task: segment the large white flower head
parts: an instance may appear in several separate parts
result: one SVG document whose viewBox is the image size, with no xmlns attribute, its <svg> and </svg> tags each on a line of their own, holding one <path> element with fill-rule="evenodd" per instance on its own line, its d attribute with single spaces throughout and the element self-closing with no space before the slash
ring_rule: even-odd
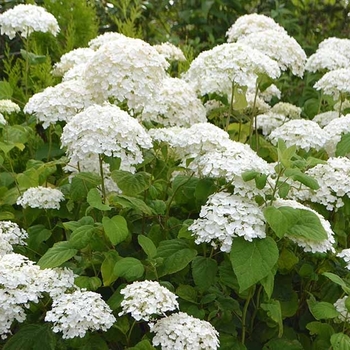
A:
<svg viewBox="0 0 350 350">
<path fill-rule="evenodd" d="M 129 108 L 139 113 L 145 104 L 152 98 L 161 86 L 163 79 L 167 76 L 166 71 L 169 64 L 162 55 L 160 55 L 154 47 L 142 40 L 124 37 L 119 38 L 101 46 L 96 52 L 94 57 L 87 63 L 83 74 L 89 89 L 96 95 L 106 100 L 112 98 L 121 103 L 126 102 Z"/>
<path fill-rule="evenodd" d="M 315 122 L 310 120 L 300 119 L 291 120 L 278 127 L 271 132 L 268 138 L 274 145 L 277 145 L 278 141 L 280 138 L 285 141 L 287 147 L 294 145 L 296 145 L 298 149 L 302 149 L 308 151 L 312 148 L 316 150 L 320 150 L 323 147 L 327 137 L 327 133 Z"/>
<path fill-rule="evenodd" d="M 320 125 L 320 127 L 324 128 L 326 126 L 333 120 L 344 116 L 342 115 L 339 116 L 339 112 L 337 111 L 328 111 L 326 112 L 320 113 L 314 116 L 312 120 Z"/>
<path fill-rule="evenodd" d="M 329 70 L 329 71 L 337 69 L 349 67 L 350 63 L 350 59 L 337 51 L 329 49 L 319 49 L 313 54 L 308 58 L 305 66 L 305 70 L 308 71 L 313 72 L 325 70 Z"/>
<path fill-rule="evenodd" d="M 70 70 L 79 65 L 84 64 L 90 59 L 94 56 L 95 52 L 92 48 L 78 48 L 68 52 L 61 56 L 60 61 L 56 63 L 53 68 L 52 73 L 55 76 L 62 76 Z"/>
<path fill-rule="evenodd" d="M 159 315 L 165 316 L 166 312 L 176 310 L 179 306 L 177 300 L 176 301 L 177 296 L 166 288 L 162 286 L 156 281 L 150 281 L 146 280 L 140 282 L 136 281 L 122 289 L 120 293 L 125 296 L 121 304 L 123 311 L 119 313 L 119 316 L 129 313 L 137 321 L 143 320 L 150 321 L 154 316 Z"/>
<path fill-rule="evenodd" d="M 187 72 L 186 71 L 182 78 L 189 82 L 201 96 L 210 93 L 226 94 L 227 96 L 231 96 L 232 88 L 232 83 L 242 86 L 246 86 L 251 88 L 255 88 L 257 79 L 259 75 L 266 75 L 273 79 L 278 78 L 281 72 L 276 61 L 273 60 L 263 53 L 249 46 L 239 43 L 226 43 L 214 47 L 213 49 L 201 52 L 192 62 Z"/>
<path fill-rule="evenodd" d="M 45 209 L 60 209 L 60 202 L 64 200 L 64 195 L 59 189 L 45 187 L 41 186 L 37 187 L 32 187 L 26 190 L 17 200 L 16 204 L 20 205 L 25 208 L 26 207 Z"/>
<path fill-rule="evenodd" d="M 284 235 L 289 239 L 295 243 L 302 248 L 305 252 L 320 253 L 325 253 L 328 251 L 335 252 L 333 245 L 335 242 L 334 233 L 329 222 L 324 217 L 314 210 L 294 200 L 277 199 L 273 202 L 273 206 L 278 207 L 276 208 L 286 206 L 291 207 L 295 209 L 299 209 L 308 210 L 314 213 L 319 218 L 320 222 L 327 234 L 327 239 L 320 241 L 315 241 L 299 236 L 299 237 L 288 235 Z"/>
<path fill-rule="evenodd" d="M 336 254 L 338 255 L 335 256 L 342 258 L 345 261 L 347 265 L 346 264 L 346 269 L 350 270 L 350 250 L 349 248 L 348 249 L 344 249 L 340 252 Z"/>
<path fill-rule="evenodd" d="M 268 135 L 275 129 L 291 119 L 282 114 L 274 113 L 271 111 L 266 112 L 268 113 L 258 115 L 256 116 L 256 120 L 257 128 L 262 130 L 263 135 L 267 136 Z"/>
<path fill-rule="evenodd" d="M 337 145 L 341 140 L 342 135 L 350 132 L 350 113 L 342 117 L 334 119 L 327 124 L 324 129 L 327 135 L 324 148 L 329 156 L 331 157 L 335 156 L 336 150 Z"/>
<path fill-rule="evenodd" d="M 318 50 L 326 50 L 335 51 L 346 57 L 350 60 L 350 39 L 344 38 L 331 37 L 326 39 L 325 39 L 321 42 L 320 42 L 318 46 Z"/>
<path fill-rule="evenodd" d="M 1 112 L 0 115 L 0 125 L 6 125 L 7 123 L 7 121 Z"/>
<path fill-rule="evenodd" d="M 186 59 L 182 50 L 169 42 L 164 42 L 164 43 L 157 45 L 153 45 L 153 46 L 158 52 L 160 54 L 169 62 L 174 61 L 186 61 Z"/>
<path fill-rule="evenodd" d="M 252 13 L 254 14 L 250 14 L 244 15 L 238 18 L 232 26 L 230 27 L 226 33 L 228 43 L 229 42 L 235 42 L 239 38 L 246 36 L 252 33 L 255 33 L 267 30 L 272 30 L 276 32 L 286 33 L 285 29 L 277 23 L 270 17 L 260 14 Z"/>
<path fill-rule="evenodd" d="M 59 31 L 59 27 L 56 18 L 42 7 L 29 4 L 20 4 L 0 14 L 0 32 L 9 36 L 10 39 L 14 38 L 17 32 L 23 37 L 28 37 L 33 32 L 49 32 L 55 36 L 56 36 Z"/>
<path fill-rule="evenodd" d="M 0 221 L 0 257 L 13 251 L 12 245 L 26 245 L 25 239 L 28 239 L 28 234 L 25 230 L 20 228 L 16 223 L 9 221 Z"/>
<path fill-rule="evenodd" d="M 20 111 L 20 107 L 15 103 L 10 100 L 6 99 L 0 99 L 0 113 L 8 113 L 8 114 L 12 113 L 16 113 Z"/>
<path fill-rule="evenodd" d="M 264 101 L 269 102 L 271 101 L 273 97 L 275 97 L 279 99 L 281 98 L 281 92 L 279 88 L 274 84 L 271 84 L 270 86 L 263 91 L 258 93 L 260 94 L 259 95 Z"/>
<path fill-rule="evenodd" d="M 42 122 L 45 129 L 59 121 L 63 121 L 67 122 L 72 117 L 86 108 L 98 102 L 102 103 L 104 101 L 96 101 L 92 93 L 87 89 L 85 81 L 80 79 L 75 80 L 71 80 L 60 83 L 53 87 L 48 87 L 41 92 L 34 94 L 27 103 L 24 108 L 24 112 L 30 114 L 34 114 L 37 118 L 39 122 Z"/>
<path fill-rule="evenodd" d="M 124 35 L 120 33 L 116 32 L 106 32 L 89 41 L 88 46 L 89 44 L 89 47 L 95 51 L 96 51 L 102 46 L 111 42 L 111 41 L 115 41 L 125 38 L 129 38 Z"/>
<path fill-rule="evenodd" d="M 315 83 L 314 88 L 318 90 L 322 90 L 325 95 L 332 95 L 334 100 L 338 100 L 340 95 L 341 94 L 345 94 L 350 93 L 350 68 L 341 68 L 339 69 L 333 70 L 324 74 L 322 78 Z"/>
<path fill-rule="evenodd" d="M 302 77 L 304 72 L 304 68 L 307 58 L 305 52 L 294 38 L 283 32 L 270 29 L 269 30 L 261 31 L 250 34 L 238 39 L 238 42 L 252 47 L 262 52 L 277 62 L 281 70 L 283 71 L 290 69 L 293 74 Z"/>
<path fill-rule="evenodd" d="M 255 238 L 266 238 L 265 227 L 265 221 L 262 210 L 254 201 L 247 198 L 225 192 L 219 192 L 210 196 L 204 206 L 202 206 L 199 216 L 188 228 L 192 232 L 195 237 L 195 243 L 200 244 L 204 242 L 210 243 L 215 247 L 220 244 L 220 250 L 224 252 L 230 252 L 233 241 L 235 237 L 243 237 L 246 241 L 251 241 Z"/>
<path fill-rule="evenodd" d="M 67 152 L 70 159 L 73 164 L 82 161 L 87 157 L 92 154 L 111 156 L 117 157 L 121 159 L 120 169 L 130 171 L 134 171 L 134 165 L 142 163 L 143 159 L 142 150 L 152 148 L 152 140 L 140 123 L 126 112 L 114 105 L 106 104 L 102 106 L 94 105 L 89 107 L 82 112 L 71 118 L 63 129 L 61 138 L 62 146 L 67 148 Z"/>
<path fill-rule="evenodd" d="M 290 103 L 284 102 L 278 102 L 272 107 L 270 111 L 274 113 L 282 114 L 291 119 L 299 119 L 301 115 L 301 108 Z"/>
<path fill-rule="evenodd" d="M 300 200 L 307 200 L 324 205 L 329 210 L 336 210 L 344 205 L 342 198 L 346 196 L 350 198 L 350 159 L 343 157 L 335 157 L 337 158 L 330 157 L 325 164 L 318 164 L 314 167 L 307 170 L 305 174 L 310 176 L 316 180 L 320 187 L 316 190 L 312 190 L 301 184 L 300 188 L 292 191 L 293 195 Z"/>
<path fill-rule="evenodd" d="M 334 304 L 334 305 L 336 309 L 339 313 L 337 320 L 339 322 L 343 322 L 350 323 L 350 313 L 347 308 L 345 303 L 347 299 L 350 296 L 345 296 L 345 297 L 338 299 Z"/>
<path fill-rule="evenodd" d="M 160 345 L 162 350 L 215 350 L 219 348 L 218 332 L 216 330 L 209 322 L 195 318 L 183 312 L 179 312 L 163 318 L 157 321 L 154 325 L 150 325 L 151 332 L 155 334 L 152 341 L 153 345 L 156 346 Z"/>
<path fill-rule="evenodd" d="M 177 78 L 167 77 L 164 80 L 160 88 L 153 98 L 146 103 L 142 112 L 139 116 L 139 119 L 144 120 L 153 121 L 164 126 L 176 126 L 189 127 L 196 123 L 202 123 L 206 122 L 206 109 L 191 86 L 186 81 Z"/>
<path fill-rule="evenodd" d="M 87 331 L 95 331 L 99 330 L 106 331 L 113 325 L 116 320 L 107 304 L 105 303 L 100 294 L 89 291 L 77 290 L 70 294 L 62 294 L 56 298 L 53 299 L 52 307 L 53 308 L 46 313 L 45 321 L 49 322 L 53 322 L 53 329 L 54 333 L 63 332 L 62 338 L 67 339 L 78 337 L 84 337 Z"/>
</svg>

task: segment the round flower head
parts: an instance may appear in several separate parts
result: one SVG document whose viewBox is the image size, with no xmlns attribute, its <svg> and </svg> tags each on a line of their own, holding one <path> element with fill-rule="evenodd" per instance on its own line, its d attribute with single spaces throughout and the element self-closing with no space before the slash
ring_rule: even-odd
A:
<svg viewBox="0 0 350 350">
<path fill-rule="evenodd" d="M 320 113 L 314 116 L 314 117 L 312 120 L 317 123 L 318 123 L 319 126 L 323 128 L 328 125 L 331 121 L 338 118 L 343 117 L 343 115 L 340 115 L 339 117 L 339 112 L 335 111 L 329 111 L 321 113 Z"/>
<path fill-rule="evenodd" d="M 17 32 L 19 32 L 21 36 L 26 38 L 33 32 L 48 32 L 56 36 L 59 31 L 59 27 L 57 21 L 53 15 L 49 13 L 42 7 L 29 4 L 20 4 L 0 14 L 0 32 L 9 36 L 10 39 L 14 38 Z"/>
<path fill-rule="evenodd" d="M 331 227 L 330 223 L 321 215 L 317 212 L 310 208 L 294 200 L 277 199 L 277 200 L 273 202 L 273 206 L 277 207 L 277 208 L 286 206 L 291 207 L 295 209 L 302 209 L 307 210 L 312 212 L 319 218 L 320 222 L 327 234 L 327 239 L 320 241 L 314 241 L 310 239 L 307 239 L 301 236 L 298 237 L 289 235 L 284 235 L 289 239 L 295 243 L 302 248 L 305 252 L 320 253 L 325 253 L 328 251 L 335 252 L 333 245 L 335 243 L 334 234 Z"/>
<path fill-rule="evenodd" d="M 28 236 L 27 232 L 23 229 L 19 228 L 19 227 L 16 223 L 9 221 L 0 221 L 0 257 L 13 251 L 12 245 L 26 245 L 25 240 Z"/>
<path fill-rule="evenodd" d="M 350 249 L 344 249 L 336 255 L 338 256 L 336 257 L 340 257 L 341 258 L 347 263 L 346 267 L 349 271 L 350 269 Z"/>
<path fill-rule="evenodd" d="M 350 132 L 350 114 L 345 115 L 345 116 L 331 120 L 324 128 L 324 130 L 327 134 L 324 148 L 329 156 L 331 157 L 335 156 L 336 150 L 337 145 L 341 140 L 342 135 Z"/>
<path fill-rule="evenodd" d="M 346 296 L 342 298 L 337 300 L 334 304 L 335 307 L 339 314 L 337 317 L 337 321 L 339 322 L 343 322 L 350 323 L 350 313 L 347 308 L 345 302 L 349 296 Z"/>
<path fill-rule="evenodd" d="M 114 32 L 106 32 L 89 41 L 88 45 L 92 50 L 97 51 L 100 47 L 113 41 L 119 40 L 125 38 L 123 39 L 129 38 L 124 35 L 120 33 Z"/>
<path fill-rule="evenodd" d="M 15 103 L 10 100 L 4 99 L 0 99 L 0 113 L 9 113 L 7 114 L 13 113 L 20 112 L 20 107 Z"/>
<path fill-rule="evenodd" d="M 273 60 L 261 52 L 243 44 L 237 43 L 225 44 L 216 46 L 210 50 L 201 52 L 192 62 L 187 72 L 183 75 L 183 79 L 189 82 L 201 96 L 210 93 L 226 94 L 227 96 L 231 96 L 232 88 L 232 83 L 242 86 L 247 86 L 255 89 L 256 81 L 259 75 L 266 75 L 273 79 L 278 78 L 281 72 L 276 61 Z"/>
<path fill-rule="evenodd" d="M 272 29 L 262 31 L 250 34 L 238 39 L 238 42 L 252 47 L 262 52 L 277 62 L 281 70 L 284 71 L 289 68 L 293 74 L 302 77 L 304 72 L 304 68 L 306 60 L 306 55 L 304 51 L 294 38 L 283 32 L 275 31 Z"/>
<path fill-rule="evenodd" d="M 323 77 L 319 80 L 318 80 L 314 86 L 315 89 L 320 90 L 326 95 L 332 95 L 334 100 L 338 100 L 340 94 L 345 94 L 350 93 L 350 68 L 342 68 L 340 69 L 333 70 L 323 75 Z"/>
<path fill-rule="evenodd" d="M 156 315 L 162 315 L 164 316 L 167 311 L 172 311 L 178 309 L 178 303 L 176 300 L 177 296 L 166 288 L 162 286 L 156 281 L 147 281 L 135 282 L 127 286 L 120 291 L 124 298 L 121 304 L 123 311 L 119 313 L 119 316 L 129 313 L 137 321 L 143 320 L 148 321 Z"/>
<path fill-rule="evenodd" d="M 45 321 L 54 323 L 53 332 L 57 333 L 62 331 L 64 340 L 77 337 L 84 337 L 87 331 L 95 331 L 99 330 L 106 331 L 113 325 L 116 320 L 107 304 L 103 300 L 100 294 L 94 292 L 78 290 L 70 294 L 62 294 L 56 298 L 53 299 L 52 307 L 53 308 L 46 313 Z"/>
<path fill-rule="evenodd" d="M 273 106 L 270 111 L 273 113 L 282 114 L 287 117 L 291 119 L 299 119 L 301 114 L 301 108 L 289 103 L 283 102 L 279 102 Z"/>
<path fill-rule="evenodd" d="M 252 33 L 255 33 L 267 30 L 272 30 L 278 32 L 286 33 L 285 29 L 277 23 L 270 17 L 260 14 L 252 13 L 254 14 L 250 14 L 244 15 L 238 18 L 235 22 L 228 30 L 226 34 L 227 38 L 227 42 L 235 42 L 239 38 L 243 37 Z"/>
<path fill-rule="evenodd" d="M 137 120 L 131 117 L 128 113 L 113 105 L 106 104 L 102 106 L 96 105 L 89 107 L 80 113 L 71 118 L 63 129 L 61 138 L 62 146 L 67 148 L 67 152 L 71 162 L 76 164 L 92 154 L 118 157 L 121 161 L 120 170 L 134 171 L 134 165 L 142 163 L 143 159 L 142 150 L 152 148 L 152 143 L 151 138 Z"/>
<path fill-rule="evenodd" d="M 129 108 L 138 112 L 142 111 L 143 107 L 155 94 L 159 89 L 163 80 L 166 76 L 166 69 L 169 65 L 167 61 L 158 53 L 156 49 L 144 41 L 125 37 L 121 38 L 102 45 L 96 52 L 95 55 L 86 65 L 83 76 L 87 83 L 88 88 L 93 94 L 106 100 L 112 98 L 121 103 L 126 102 Z"/>
<path fill-rule="evenodd" d="M 57 189 L 39 186 L 37 187 L 32 187 L 28 189 L 18 198 L 16 203 L 24 207 L 27 207 L 45 209 L 60 209 L 60 202 L 64 200 L 64 196 L 62 192 Z"/>
<path fill-rule="evenodd" d="M 264 101 L 269 102 L 271 101 L 273 97 L 275 97 L 279 99 L 281 98 L 281 92 L 276 85 L 272 84 L 270 86 L 263 91 L 259 93 L 259 95 Z"/>
<path fill-rule="evenodd" d="M 178 126 L 189 127 L 196 123 L 202 123 L 206 122 L 206 111 L 204 106 L 197 96 L 194 90 L 188 83 L 181 79 L 168 77 L 164 79 L 161 87 L 155 95 L 156 96 L 147 103 L 138 119 L 152 121 L 164 126 Z"/>
<path fill-rule="evenodd" d="M 158 52 L 160 54 L 169 62 L 174 61 L 186 61 L 186 59 L 181 49 L 172 44 L 168 42 L 166 42 L 159 45 L 153 45 L 153 46 Z"/>
<path fill-rule="evenodd" d="M 251 242 L 253 238 L 265 238 L 265 222 L 262 210 L 255 202 L 247 198 L 223 192 L 213 194 L 209 197 L 205 205 L 201 209 L 199 216 L 188 229 L 193 232 L 196 239 L 194 243 L 199 244 L 204 242 L 211 243 L 215 248 L 219 243 L 221 252 L 230 252 L 234 237 L 242 237 L 246 240 Z"/>
<path fill-rule="evenodd" d="M 331 37 L 326 39 L 319 43 L 318 50 L 335 51 L 346 57 L 350 60 L 350 39 L 333 37 Z"/>
<path fill-rule="evenodd" d="M 91 93 L 86 87 L 85 81 L 78 79 L 76 80 L 71 80 L 58 84 L 53 87 L 48 87 L 43 91 L 32 96 L 24 107 L 24 112 L 30 114 L 34 114 L 37 118 L 39 122 L 42 122 L 45 129 L 51 125 L 59 121 L 64 121 L 66 122 L 75 115 L 90 106 L 97 102 Z"/>
<path fill-rule="evenodd" d="M 350 59 L 337 51 L 329 49 L 319 49 L 312 55 L 308 58 L 305 66 L 305 70 L 312 72 L 327 70 L 331 71 L 332 70 L 349 67 L 350 63 Z"/>
<path fill-rule="evenodd" d="M 282 114 L 275 113 L 271 111 L 267 112 L 267 113 L 256 116 L 257 128 L 262 130 L 263 135 L 269 135 L 273 130 L 282 125 L 286 122 L 290 120 L 289 118 Z"/>
<path fill-rule="evenodd" d="M 152 341 L 153 345 L 156 346 L 160 345 L 162 350 L 216 350 L 219 346 L 218 333 L 214 327 L 209 322 L 195 318 L 183 312 L 179 312 L 163 318 L 157 321 L 154 325 L 150 325 L 151 332 L 155 334 Z"/>
<path fill-rule="evenodd" d="M 278 139 L 284 140 L 288 148 L 289 146 L 296 145 L 298 149 L 302 149 L 308 151 L 312 148 L 316 150 L 320 150 L 324 145 L 327 135 L 327 134 L 316 122 L 308 120 L 302 119 L 298 119 L 294 120 L 291 120 L 278 127 L 272 131 L 268 138 L 274 145 L 277 145 Z"/>
</svg>

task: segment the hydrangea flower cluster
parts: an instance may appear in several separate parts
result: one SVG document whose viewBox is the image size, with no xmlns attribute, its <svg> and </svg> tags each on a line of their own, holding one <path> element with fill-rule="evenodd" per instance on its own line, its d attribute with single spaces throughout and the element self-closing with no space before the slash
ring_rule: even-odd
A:
<svg viewBox="0 0 350 350">
<path fill-rule="evenodd" d="M 350 114 L 331 120 L 323 129 L 326 133 L 326 138 L 324 148 L 329 156 L 331 157 L 335 156 L 336 150 L 337 145 L 341 140 L 342 135 L 350 132 Z"/>
<path fill-rule="evenodd" d="M 9 113 L 7 114 L 13 113 L 20 112 L 20 107 L 15 103 L 10 100 L 6 99 L 0 99 L 0 113 Z"/>
<path fill-rule="evenodd" d="M 273 130 L 268 137 L 269 141 L 270 140 L 275 146 L 280 138 L 285 141 L 287 147 L 295 145 L 300 149 L 308 151 L 312 148 L 316 150 L 319 150 L 324 147 L 325 142 L 327 138 L 327 134 L 316 122 L 309 120 L 301 119 L 297 119 L 288 121 L 279 127 Z"/>
<path fill-rule="evenodd" d="M 265 238 L 265 220 L 261 208 L 253 201 L 247 198 L 235 195 L 225 192 L 219 192 L 210 196 L 204 206 L 202 206 L 199 216 L 188 228 L 192 232 L 195 237 L 195 243 L 200 244 L 204 242 L 210 243 L 215 247 L 220 243 L 220 250 L 224 252 L 230 252 L 234 237 L 243 237 L 245 240 L 250 241 L 255 238 Z"/>
<path fill-rule="evenodd" d="M 137 321 L 144 320 L 149 321 L 156 315 L 161 315 L 165 316 L 165 312 L 176 310 L 179 306 L 177 300 L 176 301 L 177 296 L 166 288 L 160 285 L 158 282 L 145 280 L 140 282 L 136 281 L 122 289 L 120 293 L 125 296 L 121 304 L 122 310 L 119 314 L 119 316 L 129 313 Z"/>
<path fill-rule="evenodd" d="M 32 32 L 48 32 L 56 36 L 59 31 L 59 27 L 56 18 L 42 7 L 29 4 L 20 4 L 0 14 L 0 32 L 9 36 L 10 39 L 14 38 L 17 32 L 23 37 L 27 38 Z"/>
<path fill-rule="evenodd" d="M 321 42 L 320 42 L 318 46 L 318 50 L 333 51 L 335 51 L 340 54 L 350 59 L 350 39 L 333 37 L 328 37 L 330 38 L 325 39 Z"/>
<path fill-rule="evenodd" d="M 117 41 L 121 39 L 125 39 L 129 38 L 120 33 L 114 32 L 106 32 L 89 41 L 89 44 L 88 42 L 89 47 L 95 51 L 97 51 L 100 47 L 113 41 Z"/>
<path fill-rule="evenodd" d="M 216 350 L 219 346 L 218 333 L 210 323 L 206 321 L 197 319 L 183 312 L 179 312 L 171 315 L 171 316 L 162 318 L 153 325 L 151 325 L 151 332 L 155 334 L 152 341 L 153 345 L 156 346 L 160 345 L 163 350 L 181 350 L 185 349 L 190 350 Z"/>
<path fill-rule="evenodd" d="M 270 111 L 273 113 L 281 114 L 291 119 L 299 119 L 301 115 L 301 108 L 290 103 L 282 102 L 278 102 L 272 107 Z"/>
<path fill-rule="evenodd" d="M 290 119 L 284 115 L 283 114 L 275 113 L 270 110 L 267 113 L 258 115 L 256 116 L 256 120 L 257 128 L 262 130 L 262 134 L 266 136 L 270 134 L 272 131 L 278 127 L 282 126 L 285 122 L 289 121 Z"/>
<path fill-rule="evenodd" d="M 131 117 L 128 113 L 113 105 L 106 104 L 102 106 L 94 105 L 89 107 L 71 118 L 63 129 L 61 140 L 62 146 L 67 148 L 67 152 L 70 159 L 71 163 L 76 164 L 92 154 L 111 156 L 117 157 L 121 159 L 121 164 L 120 169 L 128 171 L 134 171 L 134 165 L 139 164 L 143 161 L 142 150 L 152 148 L 152 142 L 150 137 L 138 121 Z"/>
<path fill-rule="evenodd" d="M 186 59 L 182 50 L 169 42 L 164 42 L 164 43 L 157 45 L 153 45 L 153 46 L 158 52 L 160 54 L 169 62 L 174 61 L 186 61 Z"/>
<path fill-rule="evenodd" d="M 113 325 L 116 320 L 107 304 L 103 300 L 100 294 L 94 292 L 81 290 L 77 290 L 70 294 L 62 294 L 56 298 L 53 298 L 52 309 L 47 312 L 45 317 L 45 321 L 53 323 L 53 332 L 63 332 L 62 338 L 67 339 L 77 337 L 84 337 L 88 330 L 92 331 L 99 330 L 106 331 Z"/>
<path fill-rule="evenodd" d="M 319 49 L 308 58 L 305 67 L 306 71 L 314 72 L 318 71 L 327 70 L 329 71 L 348 67 L 350 64 L 350 59 L 343 55 L 337 51 L 329 49 Z"/>
<path fill-rule="evenodd" d="M 320 241 L 314 241 L 300 236 L 300 237 L 285 235 L 286 237 L 295 243 L 300 247 L 306 252 L 319 253 L 325 253 L 328 251 L 335 252 L 333 245 L 335 243 L 334 234 L 330 224 L 324 217 L 314 210 L 294 200 L 278 199 L 274 201 L 273 206 L 278 207 L 288 206 L 297 209 L 301 209 L 308 210 L 312 212 L 319 218 L 320 222 L 327 234 L 327 239 Z"/>
<path fill-rule="evenodd" d="M 18 198 L 16 203 L 24 207 L 27 207 L 45 209 L 60 209 L 60 202 L 64 200 L 64 196 L 62 192 L 58 189 L 43 187 L 42 185 L 37 187 L 32 187 L 28 189 Z"/>
<path fill-rule="evenodd" d="M 326 126 L 333 120 L 338 118 L 343 117 L 343 115 L 339 115 L 339 112 L 335 111 L 328 111 L 326 112 L 320 113 L 314 116 L 312 120 L 320 125 L 320 127 L 324 128 Z"/>
<path fill-rule="evenodd" d="M 337 318 L 338 321 L 340 322 L 344 322 L 349 323 L 350 321 L 350 313 L 347 308 L 345 304 L 345 302 L 349 296 L 345 296 L 345 297 L 338 299 L 334 304 L 335 307 L 339 314 Z"/>
<path fill-rule="evenodd" d="M 25 230 L 20 228 L 16 223 L 9 221 L 0 221 L 0 257 L 13 251 L 13 245 L 26 245 L 25 239 L 28 239 L 28 234 Z"/>
<path fill-rule="evenodd" d="M 279 99 L 281 98 L 281 92 L 279 88 L 274 84 L 271 84 L 270 86 L 263 91 L 259 93 L 259 95 L 264 101 L 269 102 L 271 101 L 273 97 L 275 97 Z"/>
<path fill-rule="evenodd" d="M 339 257 L 341 258 L 345 261 L 347 265 L 346 266 L 347 269 L 350 270 L 350 249 L 343 249 L 341 252 L 337 253 L 337 257 Z"/>
</svg>

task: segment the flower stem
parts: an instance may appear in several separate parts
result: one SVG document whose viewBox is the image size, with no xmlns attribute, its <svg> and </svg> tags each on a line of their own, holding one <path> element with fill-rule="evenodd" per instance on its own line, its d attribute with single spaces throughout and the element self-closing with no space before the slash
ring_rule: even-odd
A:
<svg viewBox="0 0 350 350">
<path fill-rule="evenodd" d="M 105 183 L 104 179 L 103 162 L 102 156 L 103 155 L 99 154 L 99 162 L 101 178 L 102 194 L 103 199 L 102 197 L 103 204 L 107 203 L 106 202 L 106 196 Z"/>
</svg>

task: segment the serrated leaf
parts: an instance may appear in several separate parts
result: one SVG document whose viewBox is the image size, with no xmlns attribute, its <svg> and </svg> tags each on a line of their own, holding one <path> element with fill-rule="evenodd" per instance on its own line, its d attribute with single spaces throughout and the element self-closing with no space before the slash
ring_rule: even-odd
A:
<svg viewBox="0 0 350 350">
<path fill-rule="evenodd" d="M 350 348 L 350 337 L 343 333 L 336 333 L 331 336 L 330 340 L 332 347 L 333 350 L 349 350 Z"/>
<path fill-rule="evenodd" d="M 11 99 L 13 94 L 13 90 L 11 86 L 8 82 L 4 81 L 0 81 L 0 99 Z"/>
<path fill-rule="evenodd" d="M 103 203 L 102 201 L 102 197 L 100 193 L 97 188 L 93 188 L 91 189 L 90 189 L 87 195 L 87 200 L 88 204 L 92 207 L 103 211 L 107 211 L 113 209 L 108 205 Z"/>
<path fill-rule="evenodd" d="M 346 133 L 348 134 L 343 134 L 341 137 L 341 139 L 336 146 L 336 148 L 335 155 L 338 157 L 345 156 L 349 154 L 350 152 L 350 133 Z"/>
<path fill-rule="evenodd" d="M 69 242 L 71 247 L 75 249 L 82 249 L 86 247 L 90 242 L 92 239 L 94 230 L 94 226 L 90 225 L 84 225 L 75 229 L 70 236 L 69 240 L 67 241 Z"/>
<path fill-rule="evenodd" d="M 115 265 L 114 268 L 114 273 L 116 276 L 125 278 L 128 281 L 134 281 L 142 277 L 144 273 L 144 267 L 140 260 L 137 259 L 132 257 L 121 258 Z"/>
<path fill-rule="evenodd" d="M 154 215 L 155 213 L 152 208 L 151 208 L 142 200 L 138 198 L 126 196 L 124 195 L 118 195 L 113 197 L 114 203 L 118 204 L 124 208 L 132 208 L 150 216 Z"/>
<path fill-rule="evenodd" d="M 107 236 L 110 240 L 113 245 L 116 245 L 122 242 L 128 237 L 129 233 L 129 232 L 125 218 L 119 215 L 115 215 L 117 216 L 111 217 L 113 218 L 103 217 L 102 222 L 104 230 Z"/>
<path fill-rule="evenodd" d="M 138 235 L 138 242 L 141 247 L 146 254 L 148 258 L 154 258 L 157 252 L 157 249 L 155 245 L 152 240 L 147 237 L 143 235 Z"/>
<path fill-rule="evenodd" d="M 70 259 L 75 256 L 78 251 L 77 249 L 72 248 L 71 243 L 66 241 L 65 241 L 55 243 L 53 247 L 49 248 L 45 254 L 40 258 L 37 264 L 42 268 L 50 268 L 57 267 L 61 265 Z"/>
<path fill-rule="evenodd" d="M 233 240 L 230 256 L 231 263 L 239 284 L 239 291 L 242 292 L 255 284 L 261 280 L 269 274 L 274 266 L 277 262 L 279 254 L 278 248 L 275 241 L 270 236 L 263 239 L 254 239 L 251 243 L 239 237 Z"/>
<path fill-rule="evenodd" d="M 123 194 L 127 195 L 134 196 L 144 191 L 149 188 L 150 184 L 151 175 L 145 172 L 140 172 L 133 174 L 129 172 L 121 170 L 114 170 L 111 174 L 112 179 L 115 181 L 118 186 L 123 192 Z"/>
<path fill-rule="evenodd" d="M 216 260 L 210 258 L 206 258 L 201 256 L 198 256 L 193 259 L 192 264 L 192 274 L 194 281 L 195 285 L 199 287 L 202 290 L 206 290 L 213 284 L 214 284 L 218 268 Z"/>
</svg>

